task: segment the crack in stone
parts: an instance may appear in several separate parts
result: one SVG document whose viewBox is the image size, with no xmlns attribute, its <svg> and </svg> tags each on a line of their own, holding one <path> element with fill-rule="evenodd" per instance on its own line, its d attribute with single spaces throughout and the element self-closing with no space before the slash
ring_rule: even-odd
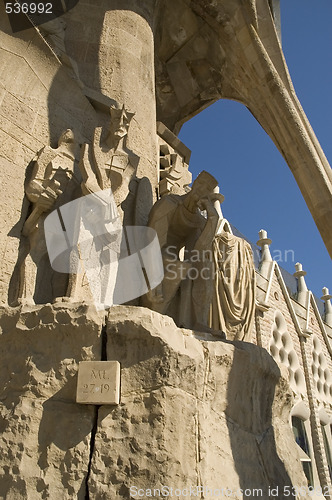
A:
<svg viewBox="0 0 332 500">
<path fill-rule="evenodd" d="M 107 324 L 103 325 L 101 333 L 101 361 L 107 361 L 107 329 L 106 325 Z"/>
<path fill-rule="evenodd" d="M 95 442 L 98 425 L 98 420 L 99 410 L 102 405 L 95 405 L 94 410 L 94 415 L 93 426 L 91 432 L 90 445 L 90 449 L 88 467 L 87 473 L 85 481 L 85 500 L 90 500 L 89 487 L 89 481 L 91 473 L 92 461 L 93 456 L 95 447 Z M 103 324 L 101 332 L 101 361 L 107 361 L 107 329 L 106 324 Z"/>
<path fill-rule="evenodd" d="M 98 414 L 100 406 L 101 405 L 96 405 L 94 409 L 94 421 L 93 426 L 91 432 L 90 445 L 90 449 L 88 467 L 85 483 L 86 489 L 85 500 L 90 500 L 89 489 L 89 480 L 91 472 L 91 468 L 92 460 L 93 455 L 95 446 L 95 439 L 97 430 L 98 420 Z"/>
</svg>

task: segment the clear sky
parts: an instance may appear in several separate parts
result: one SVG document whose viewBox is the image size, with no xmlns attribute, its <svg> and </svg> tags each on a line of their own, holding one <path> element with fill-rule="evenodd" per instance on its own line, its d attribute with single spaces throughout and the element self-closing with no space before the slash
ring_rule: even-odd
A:
<svg viewBox="0 0 332 500">
<path fill-rule="evenodd" d="M 222 208 L 224 216 L 250 240 L 256 243 L 259 229 L 266 229 L 272 241 L 271 253 L 288 272 L 293 273 L 295 262 L 301 262 L 307 274 L 306 280 L 308 288 L 320 297 L 323 285 L 332 290 L 332 262 L 298 187 L 286 163 L 272 141 L 246 108 L 240 104 L 222 99 L 183 125 L 179 137 L 192 151 L 190 168 L 194 179 L 202 169 L 207 170 L 218 179 L 221 192 L 226 196 Z M 329 161 L 332 165 L 332 65 L 331 61 L 332 47 L 332 0 L 281 0 L 282 46 L 296 92 Z"/>
</svg>

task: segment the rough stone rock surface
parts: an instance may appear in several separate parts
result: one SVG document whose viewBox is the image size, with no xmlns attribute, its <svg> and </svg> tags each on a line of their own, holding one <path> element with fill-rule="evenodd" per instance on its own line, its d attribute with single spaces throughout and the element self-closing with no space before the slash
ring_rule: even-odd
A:
<svg viewBox="0 0 332 500">
<path fill-rule="evenodd" d="M 0 378 L 0 497 L 10 500 L 27 499 L 85 499 L 90 449 L 91 432 L 95 418 L 95 407 L 76 404 L 75 398 L 78 361 L 101 358 L 101 336 L 103 317 L 92 308 L 81 305 L 71 306 L 60 304 L 10 309 L 4 307 L 0 313 L 0 349 L 1 355 Z"/>
<path fill-rule="evenodd" d="M 177 328 L 170 318 L 144 308 L 124 306 L 113 307 L 109 312 L 106 327 L 104 312 L 97 313 L 93 306 L 59 303 L 52 305 L 1 309 L 0 318 L 0 343 L 1 355 L 0 380 L 1 394 L 0 430 L 0 499 L 124 499 L 135 498 L 133 487 L 148 489 L 165 486 L 182 489 L 199 486 L 215 489 L 230 488 L 234 493 L 233 498 L 243 499 L 240 489 L 262 488 L 266 499 L 268 486 L 279 487 L 280 492 L 285 485 L 302 486 L 305 482 L 289 423 L 291 397 L 286 372 L 282 372 L 265 350 L 251 344 L 216 340 L 198 340 L 191 331 Z M 82 360 L 119 360 L 121 362 L 121 400 L 118 406 L 98 406 L 80 405 L 75 402 L 78 362 Z"/>
<path fill-rule="evenodd" d="M 183 489 L 200 486 L 216 489 L 229 488 L 234 493 L 233 498 L 244 498 L 238 490 L 263 488 L 263 498 L 268 498 L 268 486 L 279 487 L 280 494 L 277 498 L 284 498 L 282 491 L 285 485 L 305 485 L 306 481 L 301 468 L 289 422 L 289 415 L 292 399 L 285 371 L 283 374 L 266 350 L 245 342 L 202 341 L 194 337 L 191 331 L 178 329 L 170 318 L 143 308 L 131 308 L 119 306 L 110 310 L 107 326 L 107 359 L 121 361 L 121 404 L 114 408 L 103 406 L 99 409 L 97 430 L 89 480 L 89 490 L 91 497 L 99 500 L 113 498 L 126 499 L 135 497 L 136 487 L 145 490 L 164 486 Z"/>
</svg>

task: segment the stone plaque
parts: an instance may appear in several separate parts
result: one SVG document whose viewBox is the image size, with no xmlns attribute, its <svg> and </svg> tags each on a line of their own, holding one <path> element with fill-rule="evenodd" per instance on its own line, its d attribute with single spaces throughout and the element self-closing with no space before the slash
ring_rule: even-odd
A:
<svg viewBox="0 0 332 500">
<path fill-rule="evenodd" d="M 105 405 L 114 405 L 119 404 L 120 394 L 120 363 L 117 361 L 84 361 L 79 363 L 77 391 L 76 398 L 77 403 L 86 404 Z"/>
</svg>

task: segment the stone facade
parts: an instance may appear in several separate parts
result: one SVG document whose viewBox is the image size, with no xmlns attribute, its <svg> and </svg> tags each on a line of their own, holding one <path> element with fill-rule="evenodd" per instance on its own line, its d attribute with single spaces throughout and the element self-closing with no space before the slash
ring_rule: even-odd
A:
<svg viewBox="0 0 332 500">
<path fill-rule="evenodd" d="M 296 264 L 297 293 L 292 293 L 287 287 L 277 262 L 273 262 L 268 247 L 271 242 L 265 235 L 263 242 L 265 246 L 257 275 L 257 302 L 255 331 L 256 335 L 254 342 L 268 350 L 279 365 L 287 367 L 294 400 L 291 415 L 302 419 L 308 436 L 310 453 L 309 457 L 312 462 L 313 478 L 311 482 L 315 485 L 325 485 L 327 490 L 331 482 L 331 451 L 332 447 L 331 430 L 332 408 L 331 394 L 332 352 L 331 346 L 332 332 L 332 324 L 327 315 L 330 305 L 329 295 L 326 294 L 325 314 L 321 315 L 316 300 L 305 284 L 304 278 L 305 274 L 300 264 Z M 262 238 L 257 242 L 262 246 Z"/>
<path fill-rule="evenodd" d="M 331 214 L 332 210 L 331 170 L 295 94 L 282 53 L 274 23 L 278 20 L 278 1 L 150 0 L 80 0 L 58 19 L 37 27 L 31 17 L 25 30 L 15 31 L 5 12 L 5 3 L 0 3 L 0 170 L 3 201 L 1 210 L 0 341 L 2 360 L 0 371 L 0 497 L 8 499 L 130 499 L 151 488 L 196 489 L 201 498 L 209 498 L 209 490 L 230 490 L 235 498 L 255 497 L 257 488 L 263 497 L 285 498 L 292 488 L 303 488 L 294 497 L 305 498 L 308 478 L 314 488 L 321 487 L 330 499 L 332 391 L 332 316 L 329 292 L 324 292 L 326 312 L 323 320 L 312 295 L 306 288 L 302 269 L 297 266 L 298 293 L 294 296 L 288 291 L 277 263 L 271 260 L 267 233 L 260 231 L 261 260 L 258 272 L 252 269 L 250 309 L 254 317 L 244 343 L 233 338 L 226 320 L 223 332 L 199 321 L 185 328 L 166 314 L 145 307 L 153 290 L 163 292 L 153 285 L 125 305 L 112 306 L 107 312 L 92 301 L 87 269 L 76 268 L 69 278 L 61 267 L 54 283 L 64 285 L 58 293 L 51 276 L 40 263 L 47 261 L 43 222 L 54 208 L 63 234 L 68 229 L 62 215 L 63 203 L 97 198 L 98 190 L 114 190 L 114 203 L 107 206 L 109 223 L 119 219 L 124 226 L 139 226 L 147 229 L 155 201 L 169 197 L 182 207 L 177 214 L 180 224 L 169 224 L 171 238 L 190 240 L 192 227 L 202 230 L 191 250 L 204 251 L 204 235 L 212 246 L 221 232 L 233 240 L 231 226 L 222 216 L 219 202 L 223 199 L 214 183 L 204 191 L 187 188 L 192 179 L 188 168 L 190 152 L 177 137 L 181 124 L 219 98 L 231 98 L 245 103 L 283 152 L 331 254 L 332 250 Z M 79 362 L 120 362 L 121 381 L 114 390 L 116 404 L 80 404 L 76 399 Z M 109 282 L 108 267 L 117 251 L 108 249 L 115 231 L 98 232 L 87 251 L 105 264 L 105 282 L 98 278 L 100 297 Z M 75 179 L 75 198 L 57 178 L 58 172 Z M 28 258 L 48 294 L 39 292 L 29 274 Z M 90 227 L 99 230 L 106 219 L 99 220 L 91 208 Z M 292 423 L 301 434 L 297 445 L 292 434 Z M 75 245 L 81 263 L 84 240 Z M 71 150 L 72 136 L 79 143 L 75 153 Z M 302 422 L 308 444 L 304 451 Z M 129 289 L 133 275 L 122 286 Z M 66 135 L 65 148 L 58 140 Z"/>
</svg>

